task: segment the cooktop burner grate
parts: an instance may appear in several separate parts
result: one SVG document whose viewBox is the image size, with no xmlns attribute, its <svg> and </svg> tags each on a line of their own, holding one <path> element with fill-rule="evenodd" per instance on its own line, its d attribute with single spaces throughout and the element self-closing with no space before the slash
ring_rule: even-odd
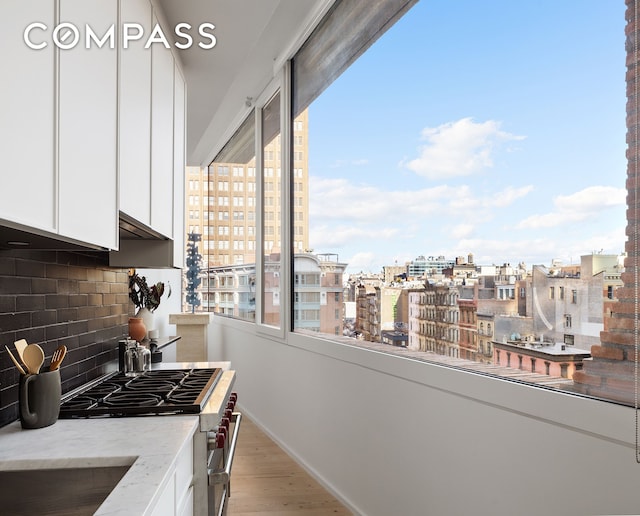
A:
<svg viewBox="0 0 640 516">
<path fill-rule="evenodd" d="M 96 384 L 90 386 L 63 400 L 60 410 L 59 418 L 84 418 L 114 416 L 121 417 L 166 414 L 195 414 L 200 413 L 223 372 L 218 367 L 210 369 L 166 370 L 150 371 L 134 377 L 129 377 L 120 372 L 113 374 Z"/>
</svg>

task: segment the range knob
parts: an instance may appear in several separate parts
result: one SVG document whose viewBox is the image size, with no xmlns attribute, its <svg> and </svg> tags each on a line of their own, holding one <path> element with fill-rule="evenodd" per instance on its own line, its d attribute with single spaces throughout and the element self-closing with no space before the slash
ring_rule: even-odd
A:
<svg viewBox="0 0 640 516">
<path fill-rule="evenodd" d="M 226 440 L 226 435 L 227 437 L 226 431 L 221 433 L 219 427 L 218 430 L 214 435 L 212 431 L 208 433 L 208 447 L 207 445 L 209 451 L 220 448 L 224 448 Z"/>
</svg>

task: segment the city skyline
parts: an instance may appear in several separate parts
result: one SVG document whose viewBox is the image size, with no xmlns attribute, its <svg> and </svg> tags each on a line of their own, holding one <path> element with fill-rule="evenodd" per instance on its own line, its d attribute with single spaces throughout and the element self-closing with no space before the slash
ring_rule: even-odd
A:
<svg viewBox="0 0 640 516">
<path fill-rule="evenodd" d="M 581 255 L 599 252 L 618 255 L 624 251 L 626 218 L 625 65 L 624 4 L 591 0 L 516 4 L 508 2 L 419 2 L 309 107 L 310 246 L 316 252 L 336 252 L 349 266 L 347 272 L 380 272 L 384 265 L 403 264 L 421 255 L 456 257 L 473 253 L 478 264 L 524 261 L 528 267 L 560 259 L 566 264 L 579 263 Z"/>
</svg>

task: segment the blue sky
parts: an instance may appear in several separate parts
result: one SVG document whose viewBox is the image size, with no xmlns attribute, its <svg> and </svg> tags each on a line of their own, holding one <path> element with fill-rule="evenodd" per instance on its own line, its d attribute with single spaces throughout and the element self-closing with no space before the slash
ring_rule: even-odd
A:
<svg viewBox="0 0 640 516">
<path fill-rule="evenodd" d="M 624 251 L 626 178 L 624 0 L 566 0 L 522 2 L 503 0 L 421 0 L 312 104 L 309 113 L 310 246 L 317 252 L 333 252 L 350 265 L 347 272 L 379 272 L 384 265 L 402 264 L 420 255 L 452 258 L 473 253 L 477 264 L 505 263 L 550 264 L 553 259 L 579 264 L 580 255 L 593 252 L 618 253 Z"/>
</svg>

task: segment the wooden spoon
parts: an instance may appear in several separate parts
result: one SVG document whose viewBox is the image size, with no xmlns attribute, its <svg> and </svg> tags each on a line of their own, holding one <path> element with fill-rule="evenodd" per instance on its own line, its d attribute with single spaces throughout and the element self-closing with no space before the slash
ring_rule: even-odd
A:
<svg viewBox="0 0 640 516">
<path fill-rule="evenodd" d="M 23 356 L 24 350 L 28 344 L 26 340 L 25 339 L 21 339 L 19 340 L 14 342 L 15 347 L 17 351 L 19 359 L 23 362 L 24 362 L 24 360 Z"/>
<path fill-rule="evenodd" d="M 10 357 L 21 374 L 25 375 L 26 374 L 25 371 L 20 364 L 16 359 L 12 353 L 6 345 L 5 347 Z"/>
<path fill-rule="evenodd" d="M 39 345 L 35 344 L 28 344 L 23 353 L 23 360 L 30 374 L 38 374 L 43 363 L 45 357 L 43 349 Z"/>
<path fill-rule="evenodd" d="M 66 354 L 67 350 L 66 346 L 61 345 L 53 352 L 49 369 L 51 371 L 58 369 Z"/>
</svg>

